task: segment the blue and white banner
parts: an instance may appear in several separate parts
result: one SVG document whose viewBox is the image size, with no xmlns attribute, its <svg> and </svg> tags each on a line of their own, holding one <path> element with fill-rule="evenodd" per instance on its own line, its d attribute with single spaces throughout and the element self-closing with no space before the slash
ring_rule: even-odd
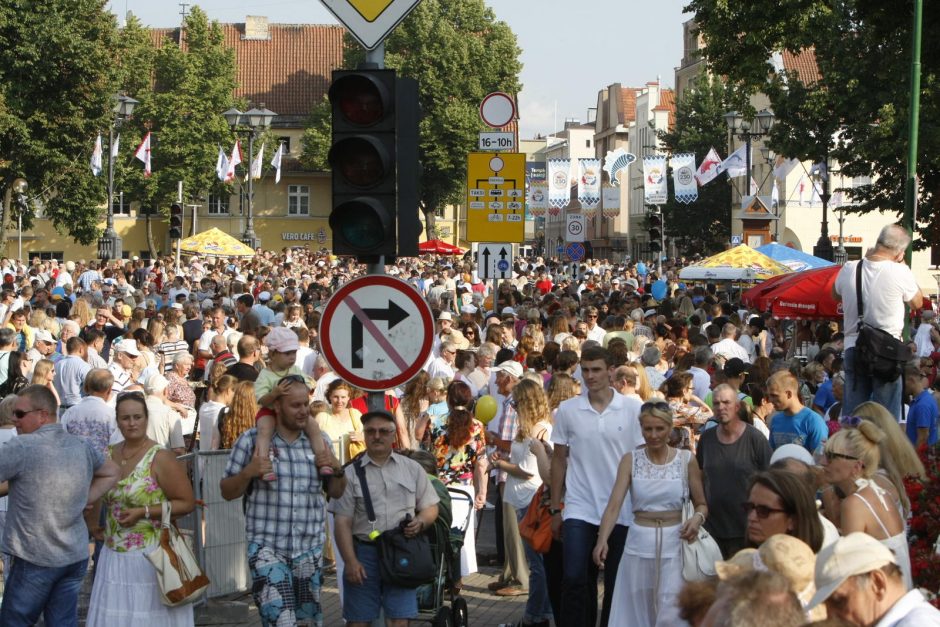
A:
<svg viewBox="0 0 940 627">
<path fill-rule="evenodd" d="M 599 159 L 579 159 L 578 199 L 582 207 L 582 211 L 586 209 L 590 210 L 597 208 L 600 202 L 601 164 Z"/>
<path fill-rule="evenodd" d="M 570 200 L 570 168 L 571 164 L 569 159 L 548 160 L 548 173 L 549 195 L 548 199 L 550 207 L 557 209 L 561 209 L 567 206 Z"/>
<path fill-rule="evenodd" d="M 626 176 L 626 170 L 632 163 L 636 161 L 636 156 L 628 152 L 622 148 L 618 148 L 613 151 L 608 151 L 605 157 L 603 169 L 607 172 L 609 181 L 613 186 L 621 186 L 620 173 L 623 172 Z"/>
<path fill-rule="evenodd" d="M 687 204 L 694 202 L 698 199 L 698 188 L 695 176 L 696 171 L 695 166 L 695 157 L 694 153 L 680 153 L 672 155 L 671 164 L 673 169 L 674 189 L 675 200 L 680 203 Z"/>
<path fill-rule="evenodd" d="M 734 178 L 743 176 L 747 173 L 746 154 L 746 145 L 742 145 L 724 160 L 720 166 L 720 171 L 727 172 L 729 178 Z"/>
<path fill-rule="evenodd" d="M 661 205 L 666 203 L 668 196 L 668 192 L 666 174 L 666 156 L 647 156 L 643 158 L 645 204 L 653 205 Z"/>
</svg>

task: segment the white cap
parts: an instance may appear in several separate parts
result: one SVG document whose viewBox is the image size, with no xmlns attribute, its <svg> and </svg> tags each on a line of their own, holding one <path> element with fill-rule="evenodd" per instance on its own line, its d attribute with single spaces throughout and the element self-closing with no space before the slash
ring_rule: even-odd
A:
<svg viewBox="0 0 940 627">
<path fill-rule="evenodd" d="M 134 357 L 139 357 L 141 354 L 137 348 L 137 344 L 135 340 L 123 339 L 115 343 L 114 343 L 112 347 L 115 352 L 124 352 Z"/>
<path fill-rule="evenodd" d="M 474 305 L 470 304 L 466 305 L 464 305 L 460 308 L 461 313 L 465 313 L 472 314 L 476 313 L 477 309 Z"/>
<path fill-rule="evenodd" d="M 449 311 L 444 311 L 439 314 L 437 320 L 442 321 L 440 320 L 452 321 L 453 319 L 452 315 Z"/>
<path fill-rule="evenodd" d="M 508 360 L 497 365 L 493 370 L 497 372 L 504 372 L 519 379 L 521 379 L 523 375 L 523 370 L 522 366 L 518 361 Z"/>
<path fill-rule="evenodd" d="M 879 569 L 887 564 L 897 564 L 896 558 L 891 550 L 884 546 L 881 542 L 862 532 L 854 532 L 840 538 L 828 546 L 821 549 L 817 556 L 815 570 L 815 582 L 817 591 L 806 608 L 810 609 L 824 602 L 850 577 L 867 573 Z"/>
<path fill-rule="evenodd" d="M 816 466 L 815 461 L 813 457 L 806 448 L 798 444 L 788 443 L 781 446 L 775 449 L 770 459 L 769 466 L 780 460 L 787 459 L 795 459 L 804 463 L 810 466 Z"/>
<path fill-rule="evenodd" d="M 34 338 L 35 341 L 41 341 L 54 344 L 55 340 L 49 331 L 42 329 L 35 331 Z"/>
<path fill-rule="evenodd" d="M 501 314 L 502 315 L 511 315 L 515 316 L 517 314 L 516 313 L 513 307 L 511 307 L 507 306 L 502 309 Z"/>
<path fill-rule="evenodd" d="M 259 294 L 259 300 L 263 302 L 272 300 L 271 299 L 271 293 L 267 291 L 264 291 Z"/>
</svg>

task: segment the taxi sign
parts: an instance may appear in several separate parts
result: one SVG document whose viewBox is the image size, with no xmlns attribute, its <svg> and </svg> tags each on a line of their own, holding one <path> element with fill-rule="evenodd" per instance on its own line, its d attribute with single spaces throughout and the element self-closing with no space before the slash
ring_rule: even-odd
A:
<svg viewBox="0 0 940 627">
<path fill-rule="evenodd" d="M 525 201 L 525 153 L 470 153 L 468 157 L 467 182 L 467 240 L 474 242 L 507 242 L 522 243 L 524 239 Z"/>
<path fill-rule="evenodd" d="M 419 4 L 420 0 L 321 0 L 322 4 L 344 25 L 362 46 L 368 50 L 374 50 L 408 14 Z"/>
</svg>

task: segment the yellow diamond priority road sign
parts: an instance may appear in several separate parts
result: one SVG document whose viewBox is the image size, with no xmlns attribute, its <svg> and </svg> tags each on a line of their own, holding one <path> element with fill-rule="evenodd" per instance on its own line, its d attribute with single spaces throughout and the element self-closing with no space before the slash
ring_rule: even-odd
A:
<svg viewBox="0 0 940 627">
<path fill-rule="evenodd" d="M 361 44 L 366 50 L 372 50 L 378 46 L 405 17 L 419 4 L 420 0 L 320 0 Z"/>
</svg>

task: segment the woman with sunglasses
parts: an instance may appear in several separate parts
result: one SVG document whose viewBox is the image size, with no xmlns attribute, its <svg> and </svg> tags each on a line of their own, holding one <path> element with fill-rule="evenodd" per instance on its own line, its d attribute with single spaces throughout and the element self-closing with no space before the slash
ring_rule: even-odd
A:
<svg viewBox="0 0 940 627">
<path fill-rule="evenodd" d="M 821 549 L 824 537 L 824 532 L 816 506 L 813 489 L 794 473 L 783 470 L 770 470 L 755 473 L 750 482 L 747 501 L 743 504 L 743 514 L 746 518 L 746 533 L 748 541 L 753 547 L 758 547 L 768 538 L 778 534 L 787 534 L 798 538 L 807 544 L 816 554 Z"/>
<path fill-rule="evenodd" d="M 461 326 L 460 330 L 463 335 L 468 341 L 471 349 L 480 347 L 482 341 L 480 334 L 479 326 L 474 322 L 469 322 Z"/>
<path fill-rule="evenodd" d="M 138 391 L 118 395 L 115 409 L 116 423 L 125 441 L 109 447 L 109 455 L 120 467 L 120 480 L 102 499 L 99 506 L 105 508 L 106 520 L 104 529 L 97 526 L 98 517 L 97 508 L 85 516 L 93 535 L 104 542 L 90 599 L 87 623 L 89 627 L 110 627 L 114 625 L 144 624 L 155 627 L 188 627 L 194 624 L 192 604 L 170 607 L 162 604 L 155 571 L 145 555 L 159 542 L 163 506 L 169 506 L 173 519 L 192 512 L 195 506 L 192 488 L 184 469 L 171 452 L 147 437 L 148 413 L 144 395 Z"/>
<path fill-rule="evenodd" d="M 903 516 L 890 494 L 874 480 L 880 463 L 879 443 L 886 438 L 884 432 L 869 420 L 861 420 L 855 428 L 840 430 L 829 439 L 825 446 L 823 464 L 825 478 L 842 498 L 839 528 L 843 535 L 858 531 L 867 533 L 894 552 L 908 590 L 912 586 L 910 557 Z"/>
<path fill-rule="evenodd" d="M 682 570 L 681 541 L 694 542 L 708 512 L 701 473 L 697 461 L 690 451 L 673 448 L 668 444 L 673 425 L 673 414 L 668 404 L 660 400 L 642 404 L 639 421 L 646 444 L 625 455 L 620 463 L 615 483 L 601 522 L 593 557 L 599 567 L 604 567 L 608 552 L 607 541 L 621 511 L 624 499 L 629 491 L 634 516 L 617 574 L 609 625 L 655 625 L 663 627 L 680 624 L 676 600 L 683 583 Z M 683 524 L 681 507 L 690 498 L 695 507 L 695 514 Z"/>
</svg>

